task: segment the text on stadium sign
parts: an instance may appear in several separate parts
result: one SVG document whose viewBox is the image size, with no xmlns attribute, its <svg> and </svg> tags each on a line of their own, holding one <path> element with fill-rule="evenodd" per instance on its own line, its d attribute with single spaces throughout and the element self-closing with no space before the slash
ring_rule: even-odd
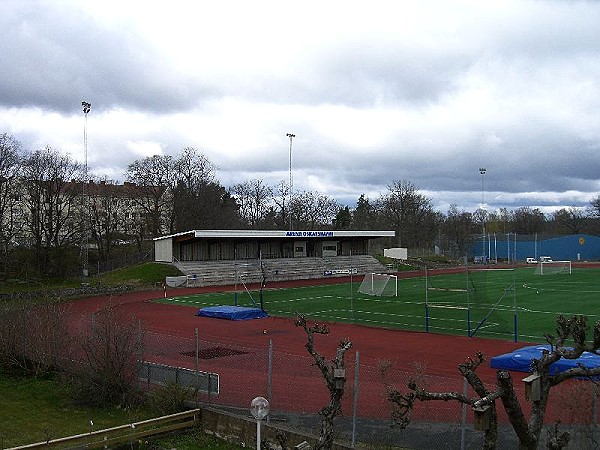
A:
<svg viewBox="0 0 600 450">
<path fill-rule="evenodd" d="M 298 237 L 332 237 L 334 236 L 334 232 L 332 231 L 287 231 L 285 236 Z"/>
</svg>

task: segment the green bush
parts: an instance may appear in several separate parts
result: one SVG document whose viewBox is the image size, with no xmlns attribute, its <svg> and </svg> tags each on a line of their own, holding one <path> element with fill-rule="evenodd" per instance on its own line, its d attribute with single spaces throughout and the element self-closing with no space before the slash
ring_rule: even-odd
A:
<svg viewBox="0 0 600 450">
<path fill-rule="evenodd" d="M 164 385 L 151 390 L 147 397 L 146 404 L 149 409 L 159 415 L 167 415 L 185 411 L 187 409 L 185 403 L 194 399 L 194 392 L 176 383 L 169 381 Z"/>
</svg>

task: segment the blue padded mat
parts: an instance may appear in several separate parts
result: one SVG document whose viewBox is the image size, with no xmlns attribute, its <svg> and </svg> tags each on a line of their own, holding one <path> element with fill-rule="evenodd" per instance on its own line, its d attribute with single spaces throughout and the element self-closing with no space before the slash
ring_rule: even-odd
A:
<svg viewBox="0 0 600 450">
<path fill-rule="evenodd" d="M 268 317 L 268 314 L 259 308 L 242 307 L 232 306 L 213 306 L 211 307 L 204 307 L 198 310 L 196 314 L 197 316 L 217 318 L 232 320 L 247 320 Z"/>
<path fill-rule="evenodd" d="M 523 347 L 512 352 L 496 356 L 490 359 L 490 367 L 500 369 L 523 372 L 532 372 L 531 361 L 533 358 L 539 359 L 542 355 L 543 350 L 551 350 L 550 344 L 542 344 L 542 345 Z M 582 365 L 589 369 L 600 367 L 600 356 L 585 351 L 578 359 L 569 359 L 563 358 L 557 361 L 550 366 L 550 373 L 551 375 L 566 371 L 572 368 Z"/>
</svg>

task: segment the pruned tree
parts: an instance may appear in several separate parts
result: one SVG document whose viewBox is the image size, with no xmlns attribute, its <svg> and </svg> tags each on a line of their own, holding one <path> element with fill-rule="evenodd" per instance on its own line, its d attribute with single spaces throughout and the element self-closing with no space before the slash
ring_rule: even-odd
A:
<svg viewBox="0 0 600 450">
<path fill-rule="evenodd" d="M 295 322 L 295 326 L 303 328 L 307 336 L 307 342 L 305 346 L 309 353 L 313 358 L 317 367 L 318 367 L 327 386 L 330 396 L 330 402 L 320 410 L 321 421 L 319 438 L 314 450 L 330 450 L 334 442 L 334 421 L 341 411 L 341 402 L 343 397 L 346 382 L 344 357 L 347 350 L 352 347 L 352 342 L 347 339 L 342 340 L 338 345 L 335 357 L 331 361 L 327 361 L 322 355 L 315 350 L 314 343 L 314 334 L 328 334 L 330 331 L 326 325 L 321 325 L 316 323 L 311 326 L 308 323 L 304 315 L 299 314 Z"/>
<path fill-rule="evenodd" d="M 533 450 L 538 448 L 551 389 L 564 381 L 575 378 L 590 378 L 600 375 L 600 368 L 590 368 L 580 365 L 559 373 L 551 373 L 550 366 L 561 359 L 577 359 L 585 352 L 598 353 L 600 349 L 600 320 L 593 325 L 592 339 L 588 341 L 588 331 L 587 316 L 579 315 L 569 318 L 559 315 L 556 320 L 556 336 L 546 335 L 546 340 L 550 345 L 550 350 L 543 351 L 540 359 L 533 359 L 531 363 L 532 377 L 537 385 L 539 394 L 531 401 L 529 419 L 515 392 L 512 376 L 505 370 L 497 370 L 496 384 L 493 389 L 488 389 L 477 374 L 477 368 L 486 360 L 481 352 L 457 367 L 477 395 L 472 397 L 454 392 L 431 392 L 420 387 L 417 382 L 411 380 L 408 384 L 408 392 L 403 392 L 393 387 L 389 387 L 388 400 L 393 404 L 392 421 L 403 428 L 409 425 L 411 413 L 417 401 L 453 401 L 471 406 L 476 411 L 486 411 L 488 425 L 484 432 L 483 449 L 497 449 L 498 432 L 497 401 L 501 403 L 518 438 L 520 450 Z M 569 433 L 559 431 L 557 425 L 549 431 L 548 447 L 555 449 L 565 448 L 569 441 Z"/>
</svg>

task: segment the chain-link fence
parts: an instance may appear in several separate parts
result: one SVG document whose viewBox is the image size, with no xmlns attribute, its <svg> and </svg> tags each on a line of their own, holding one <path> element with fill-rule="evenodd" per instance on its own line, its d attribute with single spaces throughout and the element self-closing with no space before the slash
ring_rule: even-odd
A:
<svg viewBox="0 0 600 450">
<path fill-rule="evenodd" d="M 199 340 L 196 336 L 180 337 L 147 332 L 143 336 L 143 352 L 141 359 L 147 363 L 185 368 L 218 377 L 218 394 L 213 390 L 200 390 L 197 401 L 248 414 L 250 401 L 257 396 L 264 396 L 269 400 L 271 407 L 270 420 L 301 430 L 317 434 L 320 422 L 319 411 L 329 403 L 329 393 L 322 375 L 311 356 L 286 353 L 277 349 L 277 338 L 271 339 L 268 346 L 262 348 L 241 346 L 237 344 Z M 457 402 L 430 401 L 416 404 L 408 427 L 404 430 L 391 426 L 392 405 L 386 398 L 391 386 L 408 393 L 408 382 L 413 379 L 421 387 L 433 392 L 458 392 L 477 397 L 457 371 L 455 377 L 427 374 L 427 368 L 416 366 L 400 368 L 361 362 L 359 353 L 347 352 L 346 357 L 346 381 L 341 416 L 337 423 L 339 440 L 379 448 L 385 445 L 419 449 L 469 449 L 481 448 L 483 433 L 474 429 L 472 409 Z M 586 380 L 569 380 L 552 389 L 545 422 L 549 426 L 560 420 L 560 430 L 568 430 L 571 434 L 571 441 L 581 449 L 598 448 L 600 433 L 598 429 L 598 390 L 595 384 Z M 500 426 L 498 448 L 515 448 L 519 445 L 501 404 L 497 402 Z M 529 406 L 518 373 L 513 375 L 518 396 L 525 409 Z M 492 391 L 495 382 L 493 378 L 483 380 Z M 322 355 L 331 358 L 335 355 Z"/>
<path fill-rule="evenodd" d="M 302 431 L 318 434 L 320 420 L 319 411 L 329 403 L 329 393 L 322 375 L 309 354 L 295 354 L 279 350 L 275 333 L 265 346 L 243 346 L 233 342 L 200 340 L 198 330 L 188 336 L 167 334 L 154 331 L 143 332 L 143 324 L 139 324 L 136 348 L 137 372 L 140 388 L 150 388 L 156 383 L 175 382 L 198 389 L 197 402 L 248 415 L 251 400 L 258 396 L 266 397 L 272 406 L 269 420 Z M 473 449 L 482 447 L 483 434 L 474 428 L 472 409 L 454 401 L 416 402 L 410 424 L 405 430 L 390 426 L 392 406 L 386 397 L 391 386 L 407 393 L 409 380 L 414 380 L 418 386 L 433 392 L 457 392 L 476 397 L 457 370 L 455 377 L 436 373 L 432 364 L 413 362 L 401 367 L 376 362 L 368 355 L 350 350 L 345 354 L 346 378 L 341 417 L 336 423 L 339 439 L 345 442 L 380 448 L 385 445 L 418 449 Z M 28 314 L 24 311 L 1 314 L 2 350 L 23 357 L 29 364 L 35 360 L 62 367 L 86 359 L 73 343 L 66 342 L 59 332 L 61 311 L 54 307 Z M 545 419 L 548 428 L 560 420 L 560 430 L 571 432 L 571 448 L 595 449 L 600 447 L 598 386 L 591 381 L 574 379 L 562 383 L 552 389 Z M 497 405 L 500 427 L 498 448 L 518 448 L 517 440 L 499 400 Z M 529 401 L 525 399 L 524 384 L 519 381 L 528 374 L 513 373 L 516 393 L 527 415 Z M 82 335 L 99 327 L 98 320 L 82 318 L 79 329 Z M 480 374 L 488 389 L 495 390 L 494 372 L 488 371 Z M 24 335 L 13 328 L 30 330 L 31 340 L 26 335 L 13 345 L 6 338 Z M 332 359 L 335 355 L 322 352 L 325 359 Z"/>
</svg>

